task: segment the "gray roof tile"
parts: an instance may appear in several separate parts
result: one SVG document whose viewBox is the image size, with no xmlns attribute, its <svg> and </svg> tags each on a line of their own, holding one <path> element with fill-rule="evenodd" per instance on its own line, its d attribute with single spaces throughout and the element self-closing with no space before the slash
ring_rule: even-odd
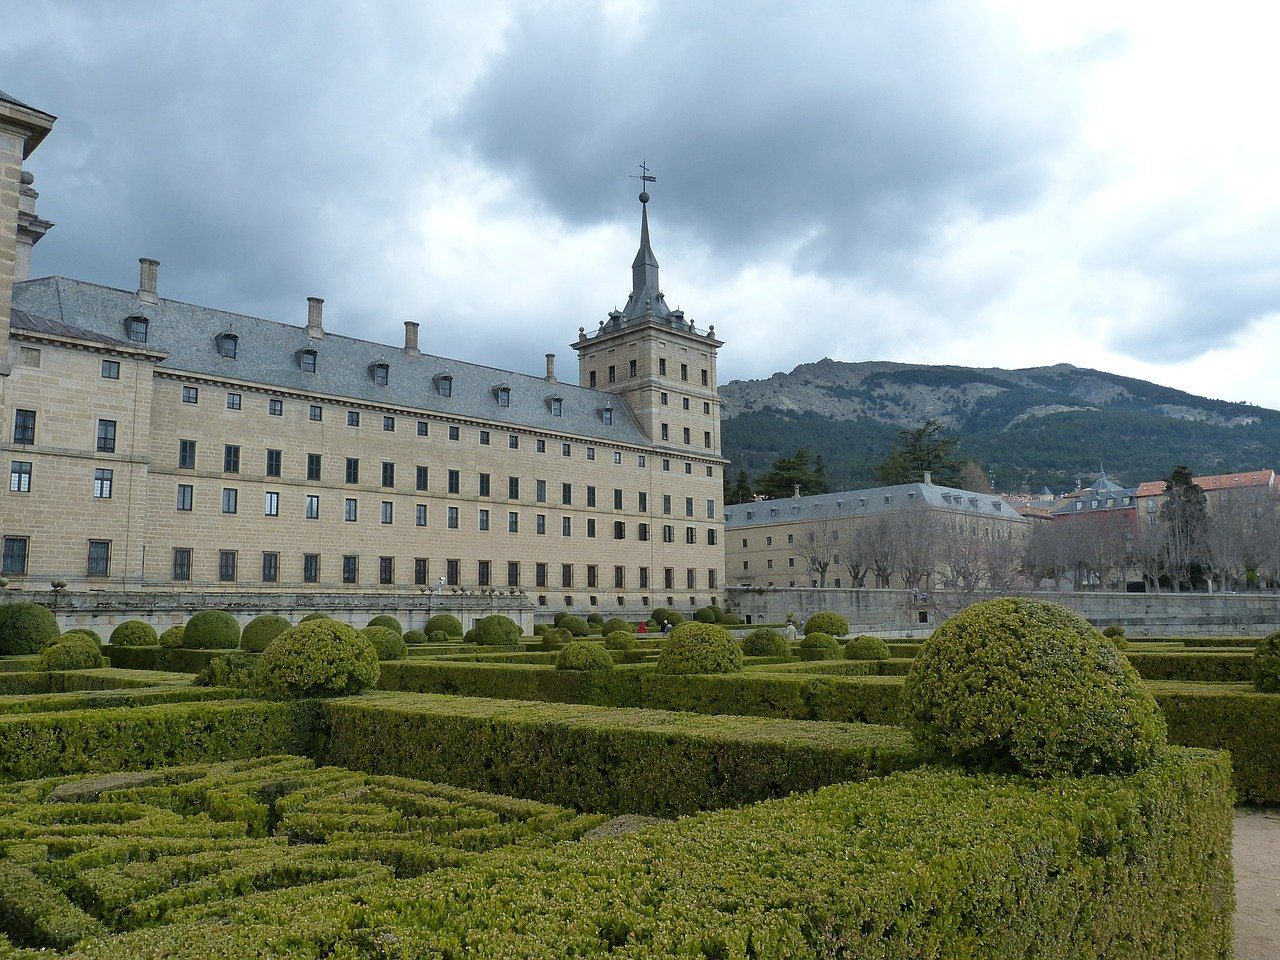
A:
<svg viewBox="0 0 1280 960">
<path fill-rule="evenodd" d="M 919 483 L 911 483 L 809 496 L 785 498 L 732 505 L 726 508 L 725 525 L 727 530 L 796 521 L 824 516 L 836 518 L 894 512 L 912 504 L 924 503 L 934 508 L 988 517 L 1006 519 L 1016 523 L 1028 522 L 996 494 L 980 494 L 955 488 Z"/>
</svg>

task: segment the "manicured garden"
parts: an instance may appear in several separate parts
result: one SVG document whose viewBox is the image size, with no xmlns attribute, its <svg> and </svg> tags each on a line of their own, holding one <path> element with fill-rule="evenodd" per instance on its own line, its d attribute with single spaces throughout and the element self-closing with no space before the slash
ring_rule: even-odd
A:
<svg viewBox="0 0 1280 960">
<path fill-rule="evenodd" d="M 797 625 L 797 635 L 742 628 L 713 607 L 684 623 L 659 610 L 648 634 L 623 621 L 563 615 L 528 638 L 507 618 L 487 617 L 469 628 L 444 615 L 411 629 L 387 616 L 358 629 L 321 615 L 258 619 L 244 626 L 215 610 L 163 633 L 140 621 L 118 626 L 106 644 L 90 631 L 59 632 L 56 619 L 0 608 L 0 957 L 704 957 L 1231 957 L 1231 803 L 1276 801 L 1280 784 L 1280 695 L 1266 690 L 1275 643 L 1237 650 L 1123 643 L 1049 603 L 1009 600 L 971 607 L 919 645 L 852 636 L 834 614 Z"/>
</svg>

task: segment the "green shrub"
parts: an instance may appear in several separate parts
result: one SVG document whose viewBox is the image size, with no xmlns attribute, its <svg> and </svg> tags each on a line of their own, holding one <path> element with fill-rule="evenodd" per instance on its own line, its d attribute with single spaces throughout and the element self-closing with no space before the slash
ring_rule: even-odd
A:
<svg viewBox="0 0 1280 960">
<path fill-rule="evenodd" d="M 416 629 L 406 631 L 403 635 L 406 645 L 419 645 L 431 642 L 425 632 Z"/>
<path fill-rule="evenodd" d="M 573 639 L 572 634 L 566 629 L 549 625 L 541 625 L 539 649 L 543 651 L 552 652 L 562 649 L 564 645 Z"/>
<path fill-rule="evenodd" d="M 775 630 L 767 628 L 758 628 L 748 635 L 742 642 L 743 653 L 747 656 L 758 656 L 777 657 L 786 656 L 790 653 L 787 642 L 781 634 Z"/>
<path fill-rule="evenodd" d="M 712 605 L 706 608 L 712 613 L 715 618 L 714 622 L 723 624 L 725 619 L 725 611 L 719 605 Z"/>
<path fill-rule="evenodd" d="M 88 636 L 81 634 L 58 642 L 48 647 L 40 654 L 39 669 L 44 672 L 95 669 L 106 666 L 106 661 L 102 654 L 99 644 Z"/>
<path fill-rule="evenodd" d="M 372 627 L 384 627 L 392 630 L 399 635 L 403 635 L 404 630 L 403 626 L 396 617 L 389 615 L 377 615 L 368 622 L 367 626 Z"/>
<path fill-rule="evenodd" d="M 743 623 L 742 619 L 737 613 L 730 611 L 725 611 L 720 622 L 725 626 L 741 626 Z"/>
<path fill-rule="evenodd" d="M 1109 625 L 1101 631 L 1104 636 L 1110 639 L 1121 638 L 1125 638 L 1125 630 L 1123 626 L 1117 625 Z"/>
<path fill-rule="evenodd" d="M 23 655 L 37 653 L 47 645 L 55 641 L 60 633 L 56 617 L 48 608 L 38 604 L 26 602 L 0 603 L 0 656 Z"/>
<path fill-rule="evenodd" d="M 696 622 L 715 624 L 717 620 L 715 612 L 709 607 L 703 607 L 695 611 L 693 618 Z"/>
<path fill-rule="evenodd" d="M 243 689 L 249 689 L 252 685 L 257 661 L 256 657 L 243 653 L 234 653 L 228 655 L 215 657 L 197 674 L 193 682 L 194 686 L 211 687 L 229 687 Z"/>
<path fill-rule="evenodd" d="M 653 612 L 651 620 L 658 625 L 659 631 L 664 620 L 674 627 L 684 623 L 686 618 L 678 611 L 667 608 L 656 608 Z"/>
<path fill-rule="evenodd" d="M 691 622 L 676 626 L 663 643 L 655 668 L 656 672 L 668 674 L 698 674 L 739 672 L 743 667 L 743 650 L 728 631 L 714 624 Z"/>
<path fill-rule="evenodd" d="M 1144 680 L 1169 680 L 1217 683 L 1226 682 L 1251 682 L 1254 678 L 1254 654 L 1250 652 L 1184 652 L 1180 651 L 1162 652 L 1135 652 L 1127 653 L 1126 659 Z"/>
<path fill-rule="evenodd" d="M 837 641 L 830 635 L 823 632 L 808 631 L 800 643 L 799 648 L 809 654 L 812 659 L 830 659 L 838 655 L 840 647 Z"/>
<path fill-rule="evenodd" d="M 428 633 L 428 641 L 433 644 L 439 644 L 453 641 L 461 640 L 461 635 L 453 636 L 446 633 L 440 630 L 435 630 Z"/>
<path fill-rule="evenodd" d="M 479 619 L 469 633 L 469 638 L 473 643 L 492 646 L 518 643 L 524 633 L 522 629 L 514 620 L 502 615 L 492 614 Z"/>
<path fill-rule="evenodd" d="M 183 646 L 184 627 L 180 625 L 169 627 L 158 636 L 158 644 L 163 647 L 170 648 L 177 648 Z"/>
<path fill-rule="evenodd" d="M 379 661 L 391 661 L 403 659 L 406 652 L 406 644 L 401 634 L 387 627 L 378 625 L 371 625 L 360 631 L 361 635 L 370 641 L 377 652 Z"/>
<path fill-rule="evenodd" d="M 1166 727 L 1154 700 L 1128 662 L 1079 615 L 1058 605 L 1030 598 L 1004 598 L 978 603 L 945 621 L 924 644 L 910 670 L 904 691 L 908 726 L 920 742 L 941 755 L 975 767 L 1018 772 L 1039 777 L 1129 773 L 1158 758 L 1166 741 Z"/>
<path fill-rule="evenodd" d="M 637 647 L 637 641 L 635 635 L 628 630 L 615 630 L 604 636 L 604 645 L 607 649 L 625 652 L 634 651 Z"/>
<path fill-rule="evenodd" d="M 451 638 L 461 638 L 465 634 L 461 622 L 457 617 L 447 614 L 437 614 L 429 618 L 424 627 L 424 632 L 430 636 L 437 631 L 442 632 Z"/>
<path fill-rule="evenodd" d="M 599 612 L 591 612 L 585 619 L 589 626 L 598 631 L 604 624 L 604 618 Z"/>
<path fill-rule="evenodd" d="M 1254 653 L 1253 674 L 1255 686 L 1259 692 L 1274 693 L 1280 692 L 1280 630 L 1261 640 Z"/>
<path fill-rule="evenodd" d="M 646 622 L 646 628 L 647 632 L 652 634 L 661 632 L 661 624 L 655 620 L 651 619 Z"/>
<path fill-rule="evenodd" d="M 211 610 L 198 611 L 186 624 L 183 634 L 183 646 L 195 649 L 224 649 L 238 647 L 241 633 L 239 625 L 234 616 L 224 610 Z"/>
<path fill-rule="evenodd" d="M 877 661 L 889 659 L 890 653 L 889 646 L 882 638 L 864 635 L 852 638 L 845 644 L 844 655 L 845 659 Z"/>
<path fill-rule="evenodd" d="M 559 652 L 555 666 L 557 670 L 585 670 L 592 671 L 613 669 L 614 663 L 610 653 L 601 644 L 583 641 L 574 641 L 566 644 Z"/>
<path fill-rule="evenodd" d="M 329 614 L 318 611 L 317 611 L 306 614 L 301 618 L 300 622 L 308 622 L 320 619 L 331 619 Z"/>
<path fill-rule="evenodd" d="M 572 615 L 561 617 L 556 625 L 562 629 L 566 630 L 575 637 L 580 637 L 587 636 L 590 632 L 587 622 L 583 618 Z"/>
<path fill-rule="evenodd" d="M 820 611 L 810 616 L 805 622 L 802 632 L 806 635 L 812 632 L 816 632 L 826 634 L 832 637 L 845 637 L 849 631 L 849 626 L 846 618 L 832 611 Z"/>
<path fill-rule="evenodd" d="M 630 621 L 620 618 L 610 618 L 602 624 L 600 631 L 602 636 L 606 636 L 611 633 L 619 632 L 634 633 L 635 631 L 634 625 Z"/>
<path fill-rule="evenodd" d="M 259 657 L 254 680 L 254 686 L 268 696 L 303 698 L 337 696 L 357 693 L 374 685 L 379 677 L 378 654 L 373 644 L 351 626 L 329 619 L 319 619 L 293 627 L 276 637 Z"/>
<path fill-rule="evenodd" d="M 244 628 L 240 641 L 240 647 L 246 651 L 260 653 L 278 635 L 292 626 L 289 620 L 281 616 L 275 615 L 260 615 L 251 620 Z"/>
<path fill-rule="evenodd" d="M 72 634 L 82 634 L 90 637 L 101 646 L 103 642 L 101 635 L 93 629 L 86 627 L 74 627 L 64 633 L 62 637 Z"/>
<path fill-rule="evenodd" d="M 148 623 L 142 620 L 132 619 L 123 622 L 116 626 L 110 635 L 110 643 L 115 646 L 155 646 L 159 639 L 156 630 Z"/>
</svg>

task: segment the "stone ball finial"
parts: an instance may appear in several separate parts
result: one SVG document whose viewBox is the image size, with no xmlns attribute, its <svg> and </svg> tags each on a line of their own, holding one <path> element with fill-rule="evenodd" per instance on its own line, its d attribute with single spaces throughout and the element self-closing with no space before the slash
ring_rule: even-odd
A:
<svg viewBox="0 0 1280 960">
<path fill-rule="evenodd" d="M 647 204 L 650 198 L 647 191 L 642 191 L 639 195 L 639 201 L 643 204 Z"/>
<path fill-rule="evenodd" d="M 714 325 L 709 325 L 708 330 L 708 336 L 714 338 L 715 332 Z"/>
<path fill-rule="evenodd" d="M 584 335 L 585 333 L 585 327 L 581 326 L 579 328 L 579 332 L 580 336 Z"/>
<path fill-rule="evenodd" d="M 23 170 L 20 176 L 20 183 L 23 185 L 31 185 L 34 181 L 34 175 L 29 171 Z"/>
</svg>

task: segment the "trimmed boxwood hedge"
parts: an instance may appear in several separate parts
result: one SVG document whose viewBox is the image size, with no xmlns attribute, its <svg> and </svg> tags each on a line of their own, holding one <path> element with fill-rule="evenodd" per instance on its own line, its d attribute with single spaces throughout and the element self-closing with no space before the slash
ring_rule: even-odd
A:
<svg viewBox="0 0 1280 960">
<path fill-rule="evenodd" d="M 104 668 L 100 669 L 42 672 L 0 673 L 0 696 L 38 694 L 51 694 L 80 691 L 100 691 L 150 687 L 167 682 L 188 683 L 191 678 L 186 675 Z"/>
<path fill-rule="evenodd" d="M 608 650 L 602 644 L 586 641 L 572 641 L 564 646 L 557 654 L 555 664 L 557 670 L 586 671 L 613 670 L 614 661 Z"/>
<path fill-rule="evenodd" d="M 205 668 L 214 659 L 228 654 L 228 649 L 189 649 L 182 647 L 155 646 L 151 647 L 118 647 L 109 645 L 103 648 L 103 652 L 113 667 L 127 669 L 190 673 L 197 673 Z"/>
<path fill-rule="evenodd" d="M 849 627 L 847 619 L 841 615 L 831 611 L 820 611 L 813 614 L 805 621 L 802 632 L 806 635 L 816 632 L 826 634 L 833 637 L 842 637 L 848 635 Z"/>
<path fill-rule="evenodd" d="M 110 636 L 111 645 L 128 646 L 150 646 L 158 644 L 158 636 L 156 630 L 148 623 L 141 620 L 134 619 L 124 621 L 115 627 Z"/>
<path fill-rule="evenodd" d="M 240 647 L 247 652 L 260 653 L 265 650 L 271 640 L 292 626 L 291 622 L 283 616 L 264 614 L 253 618 L 244 628 L 240 638 Z"/>
<path fill-rule="evenodd" d="M 1253 653 L 1185 652 L 1135 652 L 1131 650 L 1124 654 L 1142 678 L 1149 680 L 1180 680 L 1212 683 L 1246 681 L 1253 679 L 1254 657 Z"/>
<path fill-rule="evenodd" d="M 46 671 L 62 671 L 99 669 L 108 663 L 102 654 L 100 646 L 93 638 L 85 634 L 68 634 L 58 642 L 46 648 L 41 654 L 39 660 L 39 669 Z"/>
<path fill-rule="evenodd" d="M 37 653 L 58 637 L 60 633 L 56 617 L 48 608 L 38 604 L 26 602 L 0 603 L 0 655 L 4 656 Z"/>
<path fill-rule="evenodd" d="M 392 630 L 399 635 L 403 635 L 404 629 L 400 621 L 395 616 L 384 614 L 375 616 L 368 621 L 367 627 L 384 627 Z"/>
<path fill-rule="evenodd" d="M 224 610 L 203 610 L 193 615 L 184 627 L 182 638 L 184 647 L 196 649 L 230 649 L 238 646 L 241 634 L 240 627 L 234 616 Z"/>
</svg>

